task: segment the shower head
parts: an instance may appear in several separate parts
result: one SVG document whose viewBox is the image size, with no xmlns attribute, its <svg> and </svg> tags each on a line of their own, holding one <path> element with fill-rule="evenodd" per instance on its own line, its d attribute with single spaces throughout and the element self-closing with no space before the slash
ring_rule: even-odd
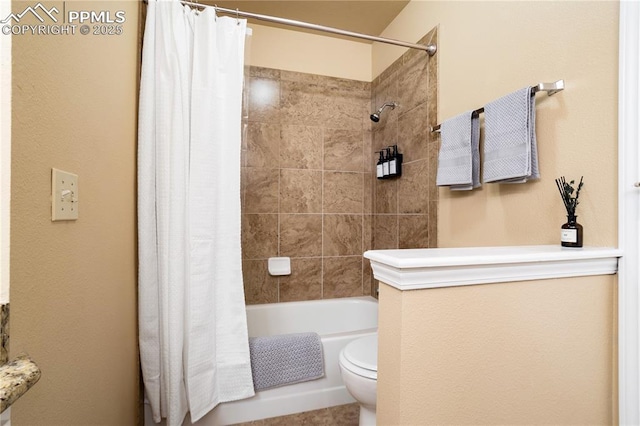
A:
<svg viewBox="0 0 640 426">
<path fill-rule="evenodd" d="M 379 122 L 380 118 L 380 115 L 385 108 L 387 107 L 391 107 L 391 109 L 395 109 L 398 105 L 398 103 L 394 102 L 387 102 L 379 108 L 376 112 L 370 115 L 370 119 L 374 122 Z"/>
</svg>

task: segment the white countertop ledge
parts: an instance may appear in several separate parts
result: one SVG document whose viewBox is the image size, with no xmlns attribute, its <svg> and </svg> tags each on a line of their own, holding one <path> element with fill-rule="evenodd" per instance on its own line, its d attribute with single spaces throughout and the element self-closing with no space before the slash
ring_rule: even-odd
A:
<svg viewBox="0 0 640 426">
<path fill-rule="evenodd" d="M 617 270 L 618 258 L 622 256 L 622 250 L 604 247 L 564 248 L 558 245 L 538 245 L 536 246 L 511 246 L 419 249 L 384 250 L 373 250 L 365 252 L 364 256 L 370 260 L 375 278 L 400 290 L 411 290 L 481 284 L 599 275 L 615 274 Z"/>
</svg>

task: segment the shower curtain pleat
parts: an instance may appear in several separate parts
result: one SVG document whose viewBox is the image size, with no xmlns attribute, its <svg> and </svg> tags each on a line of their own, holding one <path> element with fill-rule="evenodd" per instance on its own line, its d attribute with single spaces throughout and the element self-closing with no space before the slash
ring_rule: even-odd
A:
<svg viewBox="0 0 640 426">
<path fill-rule="evenodd" d="M 138 169 L 139 179 L 139 295 L 141 363 L 146 392 L 156 423 L 166 416 L 168 425 L 180 425 L 188 410 L 192 420 L 196 421 L 220 403 L 249 397 L 254 394 L 250 366 L 241 264 L 240 233 L 240 162 L 241 110 L 246 20 L 216 16 L 212 9 L 198 13 L 173 1 L 149 1 L 144 41 L 140 100 Z"/>
</svg>

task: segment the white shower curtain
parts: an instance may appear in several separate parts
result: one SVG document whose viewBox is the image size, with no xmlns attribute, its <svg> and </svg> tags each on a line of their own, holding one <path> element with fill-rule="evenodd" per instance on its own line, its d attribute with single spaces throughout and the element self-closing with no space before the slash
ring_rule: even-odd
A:
<svg viewBox="0 0 640 426">
<path fill-rule="evenodd" d="M 145 389 L 156 423 L 166 416 L 168 425 L 179 425 L 188 411 L 195 422 L 219 403 L 250 397 L 254 394 L 252 382 L 242 279 L 240 238 L 240 174 L 242 93 L 246 20 L 216 16 L 212 7 L 198 13 L 174 0 L 149 0 L 144 38 L 140 95 L 138 165 L 139 293 L 139 333 L 141 361 Z"/>
</svg>

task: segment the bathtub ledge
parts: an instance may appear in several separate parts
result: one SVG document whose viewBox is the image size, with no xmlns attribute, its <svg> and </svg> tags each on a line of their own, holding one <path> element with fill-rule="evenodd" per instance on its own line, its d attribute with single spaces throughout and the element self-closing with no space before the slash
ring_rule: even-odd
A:
<svg viewBox="0 0 640 426">
<path fill-rule="evenodd" d="M 614 248 L 598 247 L 587 247 L 576 249 L 568 249 L 555 245 L 539 245 L 535 246 L 514 246 L 388 250 L 374 250 L 365 252 L 364 257 L 370 260 L 375 278 L 400 290 L 410 290 L 533 280 L 612 274 L 617 272 L 618 258 L 622 256 L 622 251 Z"/>
<path fill-rule="evenodd" d="M 41 375 L 40 369 L 30 357 L 25 354 L 21 354 L 13 360 L 6 364 L 0 366 L 0 413 L 5 410 L 32 387 L 39 379 Z"/>
</svg>

